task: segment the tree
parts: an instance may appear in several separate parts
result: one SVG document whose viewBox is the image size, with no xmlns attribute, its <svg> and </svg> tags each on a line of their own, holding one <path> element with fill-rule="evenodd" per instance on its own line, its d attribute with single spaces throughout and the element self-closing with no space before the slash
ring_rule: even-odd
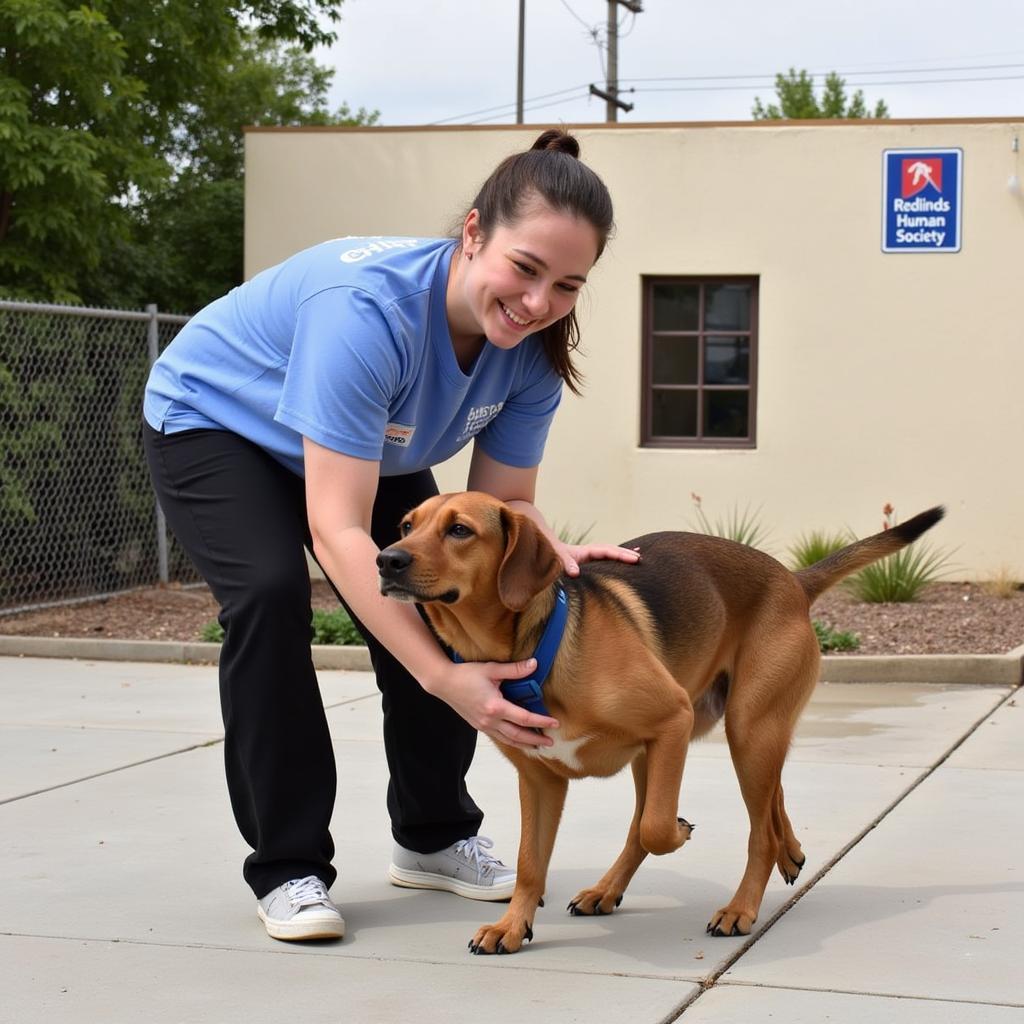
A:
<svg viewBox="0 0 1024 1024">
<path fill-rule="evenodd" d="M 219 74 L 205 78 L 175 121 L 168 152 L 171 174 L 153 193 L 141 195 L 131 210 L 130 235 L 105 253 L 96 276 L 83 286 L 82 299 L 92 305 L 136 307 L 153 302 L 166 311 L 193 312 L 243 280 L 244 126 L 275 125 L 375 124 L 378 112 L 352 111 L 345 105 L 331 112 L 326 101 L 334 71 L 321 67 L 298 46 L 268 45 L 252 32 L 239 35 L 236 51 Z"/>
<path fill-rule="evenodd" d="M 249 38 L 271 48 L 278 42 L 295 43 L 305 51 L 334 37 L 320 22 L 336 23 L 343 0 L 162 0 L 0 0 L 0 292 L 35 298 L 75 301 L 89 288 L 102 261 L 130 240 L 141 202 L 179 180 L 197 94 L 223 81 Z"/>
<path fill-rule="evenodd" d="M 791 67 L 787 75 L 776 74 L 775 87 L 778 104 L 763 106 L 759 96 L 755 100 L 752 115 L 754 120 L 777 119 L 848 119 L 871 118 L 884 119 L 889 117 L 889 112 L 884 100 L 879 100 L 873 112 L 868 113 L 862 90 L 858 89 L 848 103 L 845 88 L 845 81 L 833 71 L 825 77 L 824 90 L 820 101 L 815 97 L 813 79 L 804 69 L 798 73 Z"/>
</svg>

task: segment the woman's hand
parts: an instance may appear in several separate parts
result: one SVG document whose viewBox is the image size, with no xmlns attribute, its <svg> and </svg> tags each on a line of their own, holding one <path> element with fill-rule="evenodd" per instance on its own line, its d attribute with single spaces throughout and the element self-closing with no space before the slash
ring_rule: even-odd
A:
<svg viewBox="0 0 1024 1024">
<path fill-rule="evenodd" d="M 610 559 L 636 564 L 642 559 L 638 548 L 634 549 L 610 545 L 569 545 L 557 540 L 554 545 L 556 551 L 563 563 L 567 575 L 574 577 L 579 575 L 581 564 L 588 561 Z"/>
<path fill-rule="evenodd" d="M 511 663 L 487 662 L 468 662 L 449 665 L 442 679 L 425 688 L 450 706 L 469 724 L 495 741 L 522 748 L 529 748 L 553 745 L 553 739 L 532 730 L 540 728 L 558 728 L 559 722 L 551 717 L 535 714 L 504 699 L 499 688 L 501 680 L 527 678 L 536 668 L 536 660 L 532 659 Z"/>
</svg>

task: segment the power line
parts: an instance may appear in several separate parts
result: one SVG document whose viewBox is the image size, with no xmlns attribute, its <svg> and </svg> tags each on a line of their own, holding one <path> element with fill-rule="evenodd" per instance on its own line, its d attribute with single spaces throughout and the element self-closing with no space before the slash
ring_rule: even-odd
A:
<svg viewBox="0 0 1024 1024">
<path fill-rule="evenodd" d="M 569 13 L 573 18 L 587 29 L 588 33 L 592 34 L 595 30 L 595 26 L 589 24 L 573 10 L 565 0 L 560 0 L 561 4 Z"/>
<path fill-rule="evenodd" d="M 516 103 L 507 103 L 448 117 L 430 122 L 431 125 L 440 125 L 467 117 L 472 117 L 479 114 L 515 110 Z M 537 101 L 565 94 L 587 88 L 586 84 L 582 83 L 572 87 L 528 98 L 524 102 L 524 104 L 533 104 Z"/>
<path fill-rule="evenodd" d="M 948 84 L 982 82 L 1005 81 L 1024 79 L 1024 74 L 1019 75 L 985 76 L 958 78 L 924 79 L 910 80 L 905 79 L 873 82 L 843 82 L 847 86 L 892 86 L 930 84 Z M 701 92 L 724 91 L 753 91 L 763 88 L 771 88 L 775 82 L 761 84 L 705 86 L 657 87 L 636 88 L 635 92 Z"/>
<path fill-rule="evenodd" d="M 732 75 L 683 76 L 622 79 L 623 82 L 637 83 L 630 91 L 641 92 L 689 92 L 750 91 L 774 88 L 776 74 L 738 74 Z M 1022 63 L 1009 63 L 908 69 L 888 68 L 875 71 L 838 72 L 847 87 L 864 87 L 933 84 L 948 84 L 1020 80 L 1024 75 L 1006 75 L 945 78 L 895 79 L 884 81 L 847 81 L 844 76 L 925 74 L 982 70 L 1010 70 L 1024 67 Z M 562 102 L 573 102 L 589 95 L 587 83 L 527 98 L 524 102 L 524 110 L 544 109 Z M 478 118 L 477 123 L 487 123 L 515 113 L 515 103 L 507 103 L 428 122 L 432 125 L 441 125 L 469 118 Z M 643 86 L 638 83 L 655 83 L 659 82 L 720 82 L 727 83 L 746 82 L 750 84 L 733 84 L 663 87 Z M 817 71 L 812 78 L 825 74 Z M 1006 51 L 1013 54 L 1021 51 Z"/>
<path fill-rule="evenodd" d="M 841 77 L 848 75 L 917 74 L 929 74 L 933 73 L 1024 68 L 1024 63 L 1011 63 L 1009 64 L 994 64 L 905 69 L 897 68 L 889 68 L 876 70 L 844 71 L 834 72 Z M 675 82 L 754 80 L 770 80 L 773 84 L 778 73 L 759 74 L 705 75 L 641 78 L 626 78 L 621 81 L 638 82 Z M 822 77 L 833 72 L 818 72 L 808 73 L 812 77 Z"/>
<path fill-rule="evenodd" d="M 539 103 L 523 108 L 528 111 L 532 111 L 560 104 L 566 102 L 570 102 L 587 97 L 590 93 L 581 91 L 578 95 L 565 97 L 560 99 L 552 100 L 546 103 Z M 487 123 L 509 115 L 508 114 L 495 114 L 490 117 L 482 119 L 473 123 L 480 124 Z"/>
</svg>

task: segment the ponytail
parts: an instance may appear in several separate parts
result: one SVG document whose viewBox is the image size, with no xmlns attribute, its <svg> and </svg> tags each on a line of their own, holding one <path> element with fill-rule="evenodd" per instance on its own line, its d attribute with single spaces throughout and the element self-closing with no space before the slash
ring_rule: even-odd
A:
<svg viewBox="0 0 1024 1024">
<path fill-rule="evenodd" d="M 595 229 L 598 239 L 597 259 L 602 254 L 614 227 L 612 202 L 606 187 L 598 175 L 579 159 L 580 147 L 575 137 L 560 129 L 548 129 L 537 138 L 530 149 L 506 158 L 485 181 L 472 205 L 478 211 L 480 228 L 485 238 L 499 225 L 511 226 L 519 221 L 531 201 L 538 199 L 555 211 L 585 220 Z M 547 327 L 540 335 L 540 341 L 553 367 L 572 392 L 579 394 L 582 375 L 573 363 L 571 354 L 578 348 L 580 336 L 574 308 L 564 317 Z"/>
</svg>

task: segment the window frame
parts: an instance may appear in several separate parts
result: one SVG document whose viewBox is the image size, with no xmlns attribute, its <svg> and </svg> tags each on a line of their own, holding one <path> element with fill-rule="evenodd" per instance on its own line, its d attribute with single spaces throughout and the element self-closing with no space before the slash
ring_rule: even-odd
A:
<svg viewBox="0 0 1024 1024">
<path fill-rule="evenodd" d="M 758 275 L 642 275 L 642 330 L 640 447 L 657 449 L 755 449 L 757 445 L 757 394 L 759 343 L 759 324 L 758 320 L 760 279 Z M 698 381 L 696 385 L 654 385 L 652 378 L 653 372 L 654 311 L 653 290 L 656 285 L 698 285 L 700 290 L 698 328 L 696 332 L 659 332 L 660 336 L 674 333 L 698 337 Z M 747 390 L 749 394 L 748 436 L 741 438 L 715 437 L 682 437 L 653 434 L 653 397 L 656 390 L 691 390 L 697 392 L 697 425 L 699 433 L 703 428 L 704 394 L 710 391 L 726 391 Z M 706 384 L 702 381 L 707 335 L 749 335 L 750 345 L 749 368 L 749 382 L 746 386 Z M 741 284 L 750 286 L 750 331 L 723 330 L 707 332 L 704 325 L 706 290 L 709 286 Z"/>
</svg>

